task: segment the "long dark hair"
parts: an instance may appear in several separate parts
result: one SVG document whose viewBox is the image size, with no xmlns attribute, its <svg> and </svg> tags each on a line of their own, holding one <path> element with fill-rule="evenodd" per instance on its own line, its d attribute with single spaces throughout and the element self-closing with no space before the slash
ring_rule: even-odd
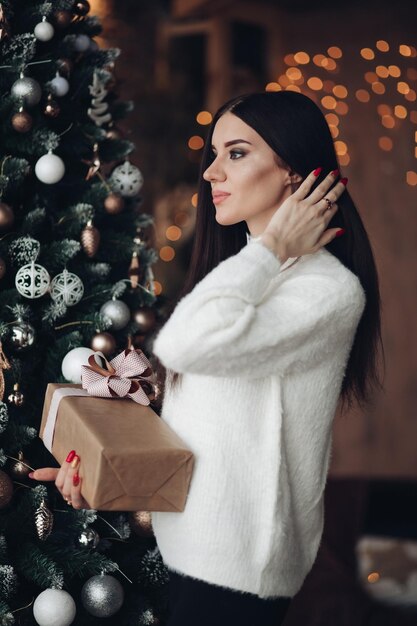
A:
<svg viewBox="0 0 417 626">
<path fill-rule="evenodd" d="M 191 291 L 195 285 L 223 260 L 237 253 L 246 245 L 248 229 L 245 222 L 224 226 L 216 222 L 210 184 L 203 179 L 203 173 L 211 163 L 211 141 L 214 128 L 219 118 L 227 112 L 231 112 L 255 130 L 273 150 L 284 165 L 304 178 L 315 168 L 321 166 L 323 170 L 318 179 L 318 184 L 331 170 L 340 169 L 329 127 L 321 110 L 310 98 L 300 93 L 291 91 L 251 93 L 232 99 L 222 106 L 214 116 L 205 144 L 200 170 L 195 234 L 190 266 L 184 285 L 177 301 Z M 341 408 L 351 408 L 355 400 L 363 407 L 370 403 L 374 387 L 383 388 L 379 379 L 377 360 L 379 343 L 383 354 L 380 313 L 381 306 L 378 277 L 372 249 L 362 221 L 347 189 L 338 200 L 338 210 L 327 227 L 343 227 L 346 231 L 342 237 L 335 238 L 325 247 L 359 278 L 366 294 L 366 305 L 358 326 L 346 369 L 341 391 Z M 175 386 L 180 383 L 181 375 L 171 371 L 170 384 Z"/>
</svg>

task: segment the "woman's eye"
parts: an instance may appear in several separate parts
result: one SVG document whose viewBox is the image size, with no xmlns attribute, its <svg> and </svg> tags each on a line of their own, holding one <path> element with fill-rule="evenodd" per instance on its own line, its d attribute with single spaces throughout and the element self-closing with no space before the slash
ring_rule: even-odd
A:
<svg viewBox="0 0 417 626">
<path fill-rule="evenodd" d="M 239 150 L 231 150 L 230 153 L 230 157 L 232 160 L 236 160 L 237 159 L 244 156 L 245 153 L 243 151 Z"/>
</svg>

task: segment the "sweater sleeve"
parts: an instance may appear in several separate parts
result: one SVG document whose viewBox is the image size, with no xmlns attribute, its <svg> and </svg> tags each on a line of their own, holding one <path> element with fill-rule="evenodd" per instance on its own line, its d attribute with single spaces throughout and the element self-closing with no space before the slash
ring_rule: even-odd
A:
<svg viewBox="0 0 417 626">
<path fill-rule="evenodd" d="M 154 342 L 153 351 L 166 368 L 179 372 L 231 377 L 238 376 L 262 377 L 276 373 L 309 368 L 334 350 L 351 347 L 355 330 L 365 304 L 365 294 L 356 276 L 341 283 L 334 278 L 314 272 L 294 276 L 286 280 L 268 295 L 267 291 L 273 278 L 277 276 L 281 265 L 280 260 L 259 241 L 251 241 L 236 254 L 223 261 L 200 281 L 191 292 L 181 299 L 168 321 L 159 332 Z"/>
</svg>

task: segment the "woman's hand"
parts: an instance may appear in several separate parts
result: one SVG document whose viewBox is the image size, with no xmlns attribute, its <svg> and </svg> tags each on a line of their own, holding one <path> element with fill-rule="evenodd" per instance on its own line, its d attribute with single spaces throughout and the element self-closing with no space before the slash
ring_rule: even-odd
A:
<svg viewBox="0 0 417 626">
<path fill-rule="evenodd" d="M 343 192 L 347 183 L 347 179 L 343 178 L 329 191 L 335 181 L 339 170 L 332 172 L 310 193 L 311 189 L 321 170 L 319 167 L 317 171 L 311 172 L 296 191 L 285 200 L 273 216 L 261 237 L 262 243 L 273 251 L 283 263 L 289 258 L 314 253 L 327 244 L 336 236 L 340 228 L 325 229 L 338 209 L 336 202 Z M 330 209 L 326 197 L 333 203 Z"/>
<path fill-rule="evenodd" d="M 60 468 L 42 468 L 30 473 L 29 477 L 36 480 L 45 481 L 55 481 L 55 485 L 69 505 L 76 509 L 92 509 L 81 494 L 81 490 L 82 480 L 79 475 L 79 470 L 80 458 L 73 449 L 68 455 L 65 461 Z"/>
</svg>

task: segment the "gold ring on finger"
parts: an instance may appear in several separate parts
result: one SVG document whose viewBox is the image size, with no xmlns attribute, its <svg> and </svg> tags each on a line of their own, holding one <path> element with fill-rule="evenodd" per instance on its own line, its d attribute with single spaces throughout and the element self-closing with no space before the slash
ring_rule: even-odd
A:
<svg viewBox="0 0 417 626">
<path fill-rule="evenodd" d="M 323 199 L 327 202 L 327 206 L 325 210 L 326 211 L 331 210 L 333 203 L 329 198 L 325 198 Z"/>
</svg>

